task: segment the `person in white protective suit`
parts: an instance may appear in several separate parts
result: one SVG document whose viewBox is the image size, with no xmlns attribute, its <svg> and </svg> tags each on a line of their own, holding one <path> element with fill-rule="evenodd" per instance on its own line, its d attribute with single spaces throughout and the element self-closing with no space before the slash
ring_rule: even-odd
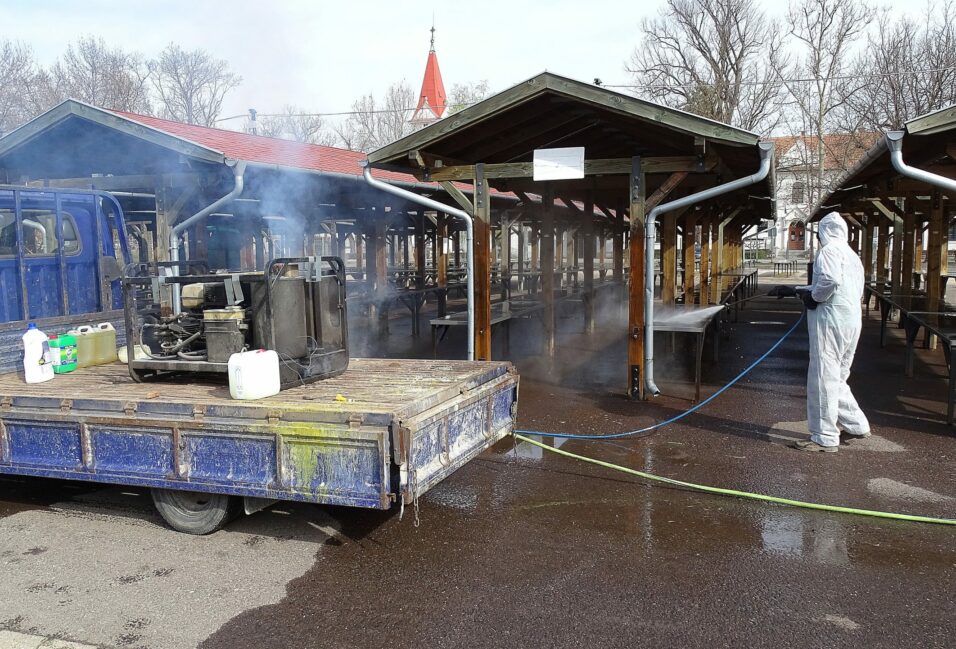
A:
<svg viewBox="0 0 956 649">
<path fill-rule="evenodd" d="M 842 433 L 849 438 L 862 438 L 870 435 L 869 422 L 860 408 L 847 383 L 862 327 L 862 312 L 861 303 L 864 286 L 864 270 L 858 255 L 849 247 L 847 224 L 838 213 L 832 212 L 821 219 L 818 229 L 820 248 L 814 264 L 812 285 L 805 287 L 798 287 L 796 291 L 807 307 L 809 339 L 809 364 L 807 384 L 807 409 L 810 440 L 797 442 L 793 447 L 808 451 L 837 452 Z"/>
</svg>

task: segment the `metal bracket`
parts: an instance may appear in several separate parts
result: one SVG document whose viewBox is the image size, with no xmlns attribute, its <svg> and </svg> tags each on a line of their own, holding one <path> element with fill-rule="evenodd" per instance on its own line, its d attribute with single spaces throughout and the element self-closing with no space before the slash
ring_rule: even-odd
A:
<svg viewBox="0 0 956 649">
<path fill-rule="evenodd" d="M 65 413 L 69 413 L 72 409 L 73 405 L 73 399 L 62 399 L 60 403 L 60 411 Z"/>
<path fill-rule="evenodd" d="M 124 404 L 123 410 L 125 415 L 130 417 L 135 415 L 138 409 L 138 403 L 131 401 L 129 401 Z"/>
<path fill-rule="evenodd" d="M 0 402 L 0 408 L 4 411 L 8 411 L 12 409 L 13 403 L 13 398 L 10 396 L 4 396 Z"/>
<path fill-rule="evenodd" d="M 476 211 L 482 209 L 487 199 L 484 188 L 484 176 L 485 178 L 484 164 L 480 163 L 475 165 L 475 187 L 474 191 L 475 195 Z"/>
<path fill-rule="evenodd" d="M 267 411 L 267 420 L 269 424 L 273 425 L 278 424 L 281 419 L 282 411 L 277 409 Z"/>
<path fill-rule="evenodd" d="M 226 298 L 229 305 L 232 306 L 239 304 L 244 300 L 244 296 L 241 287 L 238 274 L 232 274 L 224 279 L 224 286 L 226 294 Z"/>
<path fill-rule="evenodd" d="M 357 413 L 353 413 L 348 417 L 347 422 L 350 429 L 356 429 L 360 427 L 364 421 L 364 417 Z"/>
<path fill-rule="evenodd" d="M 204 405 L 194 404 L 192 415 L 194 419 L 203 419 L 206 413 L 206 408 Z"/>
</svg>

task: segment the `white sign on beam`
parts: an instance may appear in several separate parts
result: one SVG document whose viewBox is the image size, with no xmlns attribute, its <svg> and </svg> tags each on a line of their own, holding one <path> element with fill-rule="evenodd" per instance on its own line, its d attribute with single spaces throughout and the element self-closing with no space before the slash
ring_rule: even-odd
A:
<svg viewBox="0 0 956 649">
<path fill-rule="evenodd" d="M 564 148 L 534 149 L 533 166 L 533 180 L 538 181 L 573 179 L 584 179 L 584 147 L 568 147 Z"/>
</svg>

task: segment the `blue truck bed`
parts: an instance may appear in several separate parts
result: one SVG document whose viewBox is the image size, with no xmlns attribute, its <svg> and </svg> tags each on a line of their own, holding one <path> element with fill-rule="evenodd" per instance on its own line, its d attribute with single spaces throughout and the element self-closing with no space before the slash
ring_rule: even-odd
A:
<svg viewBox="0 0 956 649">
<path fill-rule="evenodd" d="M 125 365 L 117 363 L 79 370 L 44 384 L 28 385 L 15 373 L 0 374 L 0 473 L 146 486 L 164 489 L 384 509 L 397 502 L 409 503 L 513 429 L 519 379 L 509 362 L 352 359 L 348 371 L 335 378 L 287 390 L 270 398 L 247 402 L 231 400 L 223 382 L 132 382 Z"/>
</svg>

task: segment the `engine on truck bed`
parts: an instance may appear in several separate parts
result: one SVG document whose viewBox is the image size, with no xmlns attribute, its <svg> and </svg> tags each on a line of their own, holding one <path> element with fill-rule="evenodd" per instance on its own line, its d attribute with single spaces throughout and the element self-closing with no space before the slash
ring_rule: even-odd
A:
<svg viewBox="0 0 956 649">
<path fill-rule="evenodd" d="M 280 379 L 283 388 L 341 374 L 348 366 L 344 263 L 336 257 L 275 258 L 263 272 L 235 273 L 210 273 L 203 262 L 158 262 L 128 265 L 122 279 L 128 348 L 137 352 L 129 354 L 129 369 L 132 379 L 140 381 L 188 372 L 227 373 L 230 355 L 249 349 L 276 350 L 280 360 Z"/>
</svg>

